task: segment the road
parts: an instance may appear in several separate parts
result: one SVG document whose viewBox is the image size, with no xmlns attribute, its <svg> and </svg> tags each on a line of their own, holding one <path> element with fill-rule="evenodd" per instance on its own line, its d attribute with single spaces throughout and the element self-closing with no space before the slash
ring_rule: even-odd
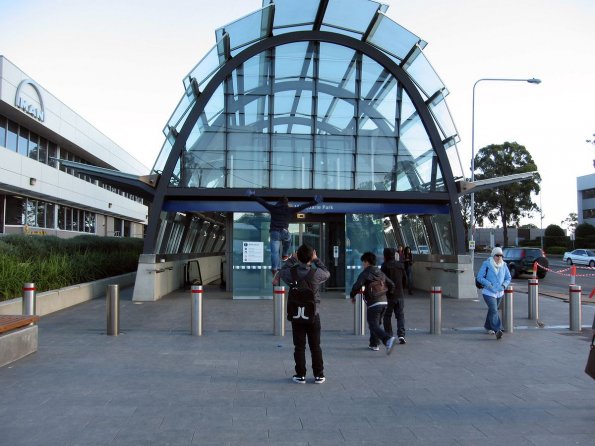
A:
<svg viewBox="0 0 595 446">
<path fill-rule="evenodd" d="M 568 295 L 568 290 L 570 283 L 570 271 L 569 266 L 562 262 L 561 258 L 549 258 L 549 271 L 544 279 L 539 279 L 539 292 L 544 294 L 551 293 Z M 582 290 L 582 294 L 588 296 L 595 287 L 595 269 L 591 269 L 587 267 L 577 266 L 576 277 L 575 284 L 581 286 Z M 529 275 L 522 275 L 512 281 L 515 290 L 522 292 L 527 292 L 527 280 L 532 277 Z M 487 254 L 476 254 L 474 267 L 477 273 L 483 261 L 487 258 Z M 591 301 L 595 302 L 595 296 Z"/>
</svg>

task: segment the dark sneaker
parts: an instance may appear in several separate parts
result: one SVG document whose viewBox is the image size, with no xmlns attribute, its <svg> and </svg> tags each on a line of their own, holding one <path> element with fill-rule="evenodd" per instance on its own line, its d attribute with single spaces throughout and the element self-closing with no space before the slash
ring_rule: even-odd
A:
<svg viewBox="0 0 595 446">
<path fill-rule="evenodd" d="M 297 375 L 295 375 L 292 377 L 292 381 L 296 383 L 303 384 L 307 383 L 305 377 Z"/>
<path fill-rule="evenodd" d="M 498 339 L 498 340 L 502 338 L 503 334 L 504 333 L 500 330 L 496 332 L 496 339 Z"/>
<path fill-rule="evenodd" d="M 379 351 L 379 346 L 376 346 L 370 345 L 368 348 L 373 351 Z"/>
<path fill-rule="evenodd" d="M 395 341 L 395 339 L 394 337 L 390 337 L 387 341 L 386 346 L 386 354 L 389 355 L 391 354 Z"/>
<path fill-rule="evenodd" d="M 314 383 L 319 384 L 321 384 L 325 382 L 326 378 L 323 376 L 319 376 L 315 377 Z"/>
<path fill-rule="evenodd" d="M 406 344 L 406 341 L 404 337 L 403 336 L 399 336 L 398 338 L 399 344 Z"/>
</svg>

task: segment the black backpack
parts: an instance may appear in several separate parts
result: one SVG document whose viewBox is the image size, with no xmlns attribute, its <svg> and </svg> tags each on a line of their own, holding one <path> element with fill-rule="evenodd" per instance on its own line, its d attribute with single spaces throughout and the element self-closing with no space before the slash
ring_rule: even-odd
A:
<svg viewBox="0 0 595 446">
<path fill-rule="evenodd" d="M 478 281 L 476 277 L 475 282 L 477 289 L 482 289 L 484 288 L 483 284 Z M 487 267 L 484 274 L 484 278 L 487 277 Z"/>
<path fill-rule="evenodd" d="M 312 268 L 300 282 L 297 275 L 297 267 L 291 267 L 292 281 L 289 288 L 287 303 L 287 320 L 299 324 L 313 324 L 316 313 L 316 307 L 314 291 L 305 285 L 304 282 L 309 282 L 313 277 L 315 272 Z"/>
</svg>

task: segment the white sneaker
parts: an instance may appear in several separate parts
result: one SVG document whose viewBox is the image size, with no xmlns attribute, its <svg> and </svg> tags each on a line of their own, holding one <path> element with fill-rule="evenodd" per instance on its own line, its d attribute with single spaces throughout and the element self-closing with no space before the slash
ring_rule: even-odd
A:
<svg viewBox="0 0 595 446">
<path fill-rule="evenodd" d="M 379 351 L 379 346 L 374 346 L 370 345 L 368 348 L 373 351 Z"/>
<path fill-rule="evenodd" d="M 303 384 L 307 383 L 305 377 L 297 375 L 295 375 L 292 377 L 292 381 L 296 383 Z"/>
<path fill-rule="evenodd" d="M 485 334 L 487 334 L 491 335 L 495 334 L 495 331 L 491 330 L 485 330 Z"/>
</svg>

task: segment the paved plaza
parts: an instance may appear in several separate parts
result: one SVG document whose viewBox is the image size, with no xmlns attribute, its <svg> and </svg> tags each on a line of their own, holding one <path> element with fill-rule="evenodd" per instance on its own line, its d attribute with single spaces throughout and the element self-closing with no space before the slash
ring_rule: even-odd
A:
<svg viewBox="0 0 595 446">
<path fill-rule="evenodd" d="M 590 329 L 580 334 L 568 331 L 568 302 L 543 295 L 540 300 L 541 328 L 527 318 L 527 295 L 515 294 L 515 331 L 498 340 L 482 331 L 486 308 L 481 301 L 443 299 L 442 335 L 429 334 L 429 295 L 420 291 L 406 299 L 407 345 L 398 345 L 391 356 L 367 350 L 367 338 L 353 335 L 353 304 L 337 295 L 327 294 L 321 306 L 326 383 L 316 386 L 310 372 L 307 385 L 293 384 L 293 352 L 289 325 L 285 338 L 273 336 L 272 300 L 232 300 L 216 288 L 206 287 L 204 297 L 204 336 L 190 336 L 190 292 L 181 290 L 153 303 L 132 303 L 130 288 L 121 292 L 120 336 L 107 336 L 105 299 L 98 299 L 43 317 L 39 324 L 39 352 L 0 369 L 0 445 L 317 445 L 500 445 L 595 445 L 595 382 L 583 372 L 588 352 Z M 583 305 L 583 325 L 591 325 L 595 305 Z"/>
</svg>

